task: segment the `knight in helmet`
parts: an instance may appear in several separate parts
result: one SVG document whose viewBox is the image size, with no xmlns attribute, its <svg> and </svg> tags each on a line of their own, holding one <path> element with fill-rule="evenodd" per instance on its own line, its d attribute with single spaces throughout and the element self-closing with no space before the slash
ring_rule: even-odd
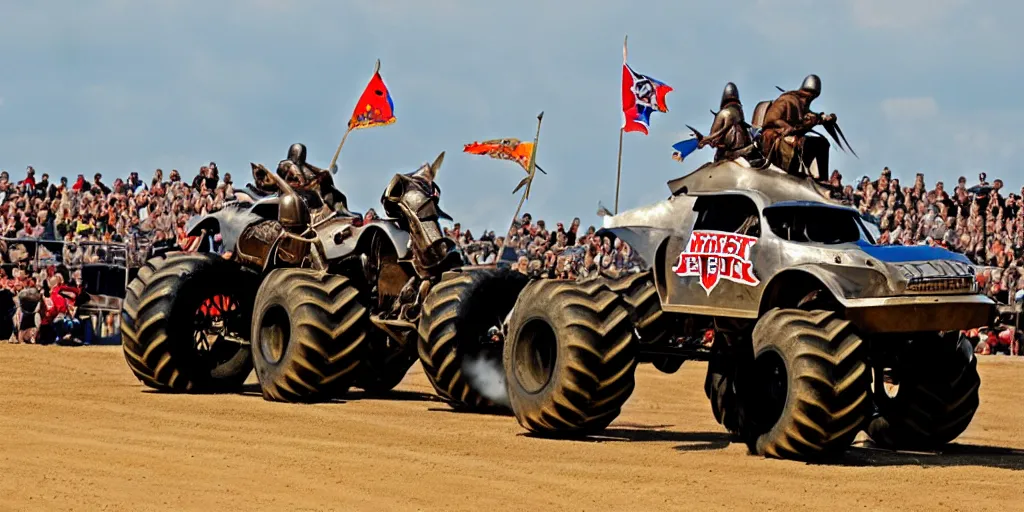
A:
<svg viewBox="0 0 1024 512">
<path fill-rule="evenodd" d="M 716 114 L 709 134 L 701 138 L 698 144 L 698 148 L 709 146 L 717 148 L 713 161 L 732 160 L 742 156 L 751 161 L 751 165 L 760 166 L 760 155 L 754 146 L 750 131 L 750 126 L 746 123 L 740 100 L 737 86 L 730 81 L 724 88 L 720 105 L 720 109 Z"/>
<path fill-rule="evenodd" d="M 821 94 L 821 80 L 817 75 L 811 74 L 806 77 L 798 90 L 784 92 L 768 106 L 763 118 L 761 137 L 761 148 L 768 161 L 790 172 L 795 172 L 799 167 L 797 163 L 804 160 L 805 134 L 816 126 L 823 123 L 835 123 L 837 117 L 833 114 L 827 115 L 813 112 L 810 108 L 811 102 Z M 827 148 L 818 167 L 827 171 Z M 824 180 L 828 176 L 815 176 Z"/>
<path fill-rule="evenodd" d="M 307 150 L 305 145 L 300 143 L 290 145 L 287 158 L 279 162 L 277 170 L 279 176 L 295 188 L 300 189 L 311 189 L 318 188 L 325 204 L 332 209 L 344 215 L 355 216 L 347 209 L 347 199 L 345 195 L 335 188 L 331 175 L 336 171 L 336 166 L 327 171 L 311 164 L 306 161 Z"/>
<path fill-rule="evenodd" d="M 287 158 L 279 162 L 277 173 L 291 185 L 298 188 L 306 188 L 312 185 L 325 171 L 306 162 L 307 150 L 305 145 L 300 143 L 296 143 L 291 145 L 288 151 Z"/>
</svg>

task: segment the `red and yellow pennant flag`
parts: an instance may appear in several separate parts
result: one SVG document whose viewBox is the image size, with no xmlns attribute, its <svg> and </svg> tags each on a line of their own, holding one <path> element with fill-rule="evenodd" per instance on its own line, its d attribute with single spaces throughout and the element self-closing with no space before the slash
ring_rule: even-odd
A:
<svg viewBox="0 0 1024 512">
<path fill-rule="evenodd" d="M 479 155 L 485 155 L 496 159 L 513 161 L 519 164 L 525 171 L 529 172 L 529 164 L 534 144 L 531 142 L 521 142 L 519 139 L 511 138 L 505 139 L 496 139 L 473 143 L 464 145 L 464 152 Z"/>
<path fill-rule="evenodd" d="M 337 172 L 336 164 L 348 135 L 354 130 L 392 124 L 396 121 L 394 114 L 394 105 L 390 93 L 379 72 L 381 62 L 377 60 L 373 76 L 361 95 L 349 120 L 347 129 L 344 134 L 332 159 L 329 167 L 332 174 Z"/>
<path fill-rule="evenodd" d="M 388 89 L 379 72 L 380 64 L 378 59 L 374 74 L 361 96 L 348 123 L 348 129 L 352 130 L 392 124 L 396 121 L 393 101 Z"/>
</svg>

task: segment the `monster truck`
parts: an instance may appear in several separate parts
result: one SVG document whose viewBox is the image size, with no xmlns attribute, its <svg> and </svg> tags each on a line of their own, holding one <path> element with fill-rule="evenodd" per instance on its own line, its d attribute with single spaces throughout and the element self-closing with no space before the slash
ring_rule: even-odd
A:
<svg viewBox="0 0 1024 512">
<path fill-rule="evenodd" d="M 705 389 L 717 421 L 743 439 L 754 453 L 775 457 L 809 459 L 839 454 L 863 428 L 877 444 L 895 448 L 933 448 L 951 441 L 966 429 L 978 407 L 979 375 L 969 342 L 959 336 L 960 330 L 987 324 L 995 304 L 977 290 L 973 267 L 963 255 L 928 246 L 878 247 L 857 211 L 830 201 L 815 181 L 787 174 L 776 168 L 754 169 L 743 159 L 706 164 L 691 174 L 669 182 L 671 198 L 605 219 L 601 235 L 623 239 L 643 258 L 644 271 L 621 279 L 600 278 L 584 282 L 540 280 L 527 284 L 517 298 L 507 322 L 503 354 L 509 401 L 519 424 L 536 434 L 554 436 L 586 435 L 602 430 L 616 417 L 634 388 L 634 370 L 639 362 L 652 362 L 663 371 L 673 373 L 684 360 L 709 360 Z"/>
<path fill-rule="evenodd" d="M 145 385 L 161 390 L 193 392 L 238 389 L 255 366 L 264 399 L 273 401 L 302 402 L 328 399 L 354 386 L 372 392 L 385 392 L 396 386 L 416 359 L 416 327 L 423 299 L 442 272 L 462 264 L 453 241 L 443 235 L 437 220 L 448 216 L 438 208 L 440 188 L 434 183 L 444 156 L 442 152 L 435 161 L 411 173 L 395 175 L 381 198 L 387 219 L 367 223 L 326 206 L 317 185 L 296 189 L 261 165 L 252 164 L 254 178 L 268 194 L 260 198 L 260 189 L 249 190 L 256 197 L 189 222 L 188 234 L 202 238 L 198 252 L 177 252 L 149 259 L 129 286 L 123 308 L 123 345 L 127 363 Z M 213 239 L 220 239 L 220 249 L 211 246 Z"/>
</svg>

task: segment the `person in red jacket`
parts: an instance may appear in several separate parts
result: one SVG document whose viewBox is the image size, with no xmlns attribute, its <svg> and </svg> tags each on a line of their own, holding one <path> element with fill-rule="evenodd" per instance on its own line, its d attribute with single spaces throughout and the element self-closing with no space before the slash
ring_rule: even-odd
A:
<svg viewBox="0 0 1024 512">
<path fill-rule="evenodd" d="M 36 185 L 35 175 L 35 171 L 32 166 L 28 166 L 26 171 L 27 175 L 26 178 L 18 183 L 18 187 L 21 191 L 27 195 L 31 195 L 34 193 Z"/>
<path fill-rule="evenodd" d="M 74 316 L 74 306 L 77 299 L 82 292 L 81 288 L 64 284 L 63 277 L 58 274 L 50 278 L 50 285 L 51 289 L 50 300 L 51 307 L 47 309 L 46 315 L 53 326 L 57 340 L 68 340 L 72 338 L 80 322 Z"/>
</svg>

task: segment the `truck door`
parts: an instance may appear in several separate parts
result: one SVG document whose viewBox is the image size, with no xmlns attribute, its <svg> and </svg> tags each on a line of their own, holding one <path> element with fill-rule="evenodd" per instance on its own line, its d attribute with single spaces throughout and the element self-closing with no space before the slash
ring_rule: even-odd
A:
<svg viewBox="0 0 1024 512">
<path fill-rule="evenodd" d="M 665 257 L 667 302 L 665 310 L 684 313 L 751 318 L 757 317 L 759 300 L 763 286 L 753 262 L 761 260 L 757 257 L 762 248 L 760 244 L 762 220 L 756 204 L 746 196 L 735 194 L 698 197 L 694 204 L 693 226 L 683 236 L 671 237 Z"/>
</svg>

